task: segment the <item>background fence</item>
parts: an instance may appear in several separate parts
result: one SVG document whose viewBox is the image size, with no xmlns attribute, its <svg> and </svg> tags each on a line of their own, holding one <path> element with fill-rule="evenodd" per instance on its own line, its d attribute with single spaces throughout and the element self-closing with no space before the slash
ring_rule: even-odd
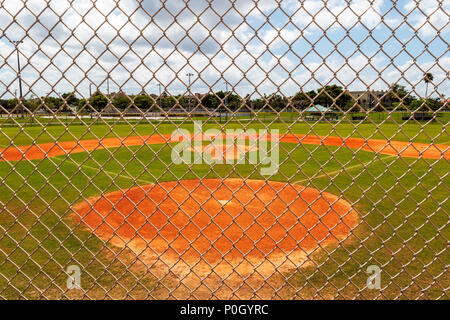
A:
<svg viewBox="0 0 450 320">
<path fill-rule="evenodd" d="M 5 1 L 0 1 L 0 297 L 7 299 L 106 299 L 260 299 L 378 299 L 448 299 L 449 177 L 448 87 L 449 4 L 442 1 L 405 2 L 365 1 L 155 1 Z"/>
</svg>

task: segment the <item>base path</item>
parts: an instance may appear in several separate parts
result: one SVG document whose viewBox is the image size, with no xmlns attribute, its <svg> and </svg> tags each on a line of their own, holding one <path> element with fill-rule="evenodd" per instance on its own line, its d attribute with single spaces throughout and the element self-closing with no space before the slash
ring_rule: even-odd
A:
<svg viewBox="0 0 450 320">
<path fill-rule="evenodd" d="M 256 151 L 259 149 L 253 145 L 252 147 L 245 144 L 222 144 L 212 143 L 214 144 L 202 145 L 188 148 L 188 150 L 193 151 L 200 153 L 207 154 L 212 158 L 210 159 L 219 160 L 236 160 L 241 158 L 247 153 Z"/>
<path fill-rule="evenodd" d="M 336 146 L 338 147 L 345 146 L 352 149 L 361 150 L 395 156 L 430 159 L 438 159 L 442 158 L 446 159 L 450 159 L 450 148 L 448 145 L 440 144 L 429 144 L 413 142 L 390 140 L 367 139 L 357 138 L 343 138 L 331 136 L 326 137 L 306 135 L 297 135 L 287 134 L 280 139 L 281 142 L 307 144 L 317 145 Z"/>
<path fill-rule="evenodd" d="M 279 182 L 256 180 L 226 179 L 204 179 L 202 180 L 184 180 L 160 183 L 118 191 L 92 198 L 73 207 L 77 219 L 87 228 L 101 238 L 116 245 L 130 247 L 136 252 L 149 251 L 154 258 L 163 261 L 166 266 L 173 266 L 181 261 L 189 266 L 196 266 L 201 262 L 210 267 L 217 268 L 224 263 L 230 268 L 244 267 L 243 261 L 248 262 L 248 266 L 260 266 L 264 262 L 270 261 L 270 267 L 279 266 L 287 261 L 295 264 L 296 259 L 308 252 L 346 238 L 357 225 L 359 220 L 358 215 L 347 202 L 332 194 L 305 187 Z M 300 258 L 298 263 L 304 262 Z"/>
<path fill-rule="evenodd" d="M 286 134 L 280 136 L 279 142 L 289 143 L 347 147 L 352 149 L 361 150 L 383 154 L 406 157 L 430 159 L 450 159 L 450 149 L 448 145 L 440 144 L 434 144 L 414 143 L 403 141 L 393 141 L 356 138 L 325 137 L 319 136 Z M 80 153 L 108 148 L 115 148 L 123 146 L 136 146 L 148 144 L 155 144 L 172 143 L 177 141 L 171 140 L 171 135 L 153 135 L 149 136 L 132 136 L 124 138 L 110 138 L 73 141 L 67 141 L 55 143 L 46 143 L 16 147 L 0 148 L 0 161 L 8 161 L 31 160 L 41 159 L 73 153 Z M 205 140 L 206 137 L 200 137 L 193 140 Z M 269 139 L 265 136 L 260 139 Z"/>
</svg>

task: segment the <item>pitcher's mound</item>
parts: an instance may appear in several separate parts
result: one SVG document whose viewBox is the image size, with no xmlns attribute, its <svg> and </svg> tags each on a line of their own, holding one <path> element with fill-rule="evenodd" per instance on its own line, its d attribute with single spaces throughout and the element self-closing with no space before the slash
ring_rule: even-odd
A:
<svg viewBox="0 0 450 320">
<path fill-rule="evenodd" d="M 110 193 L 76 205 L 74 209 L 82 223 L 98 236 L 116 244 L 129 245 L 135 250 L 141 246 L 142 250 L 150 249 L 154 256 L 168 264 L 172 264 L 180 260 L 189 265 L 193 265 L 202 260 L 212 267 L 224 261 L 232 266 L 240 264 L 245 260 L 255 265 L 266 260 L 273 261 L 286 259 L 338 240 L 345 238 L 357 224 L 358 215 L 346 201 L 338 199 L 335 195 L 310 188 L 279 182 L 256 180 L 224 179 L 205 179 L 203 180 L 185 180 L 159 183 Z"/>
</svg>

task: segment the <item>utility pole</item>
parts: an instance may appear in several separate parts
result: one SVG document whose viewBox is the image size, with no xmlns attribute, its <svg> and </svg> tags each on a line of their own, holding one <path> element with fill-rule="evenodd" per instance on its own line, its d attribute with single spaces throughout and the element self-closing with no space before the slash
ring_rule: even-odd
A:
<svg viewBox="0 0 450 320">
<path fill-rule="evenodd" d="M 194 74 L 189 72 L 185 75 L 188 76 L 188 95 L 189 93 L 188 102 L 188 111 L 190 111 L 191 107 L 191 92 L 190 88 L 191 84 L 191 76 L 194 76 Z"/>
<path fill-rule="evenodd" d="M 159 100 L 158 98 L 159 102 L 159 107 L 161 110 L 161 85 L 162 84 L 158 83 L 159 91 Z"/>
<path fill-rule="evenodd" d="M 21 69 L 20 62 L 18 45 L 24 42 L 21 40 L 13 41 L 15 40 L 9 40 L 15 47 L 17 56 L 17 60 L 18 70 L 17 72 L 19 84 L 19 103 L 22 104 L 23 93 L 22 86 L 21 73 Z M 22 111 L 22 117 L 24 117 L 23 110 Z"/>
<path fill-rule="evenodd" d="M 225 110 L 226 120 L 227 121 L 228 104 L 228 83 L 225 81 L 224 83 L 226 87 L 225 98 L 225 108 L 226 106 Z"/>
<path fill-rule="evenodd" d="M 228 83 L 225 81 L 224 83 L 226 87 L 225 98 L 225 105 L 228 109 Z"/>
<path fill-rule="evenodd" d="M 369 89 L 369 109 L 372 110 L 373 108 L 374 98 L 373 93 L 373 89 L 371 92 Z"/>
</svg>

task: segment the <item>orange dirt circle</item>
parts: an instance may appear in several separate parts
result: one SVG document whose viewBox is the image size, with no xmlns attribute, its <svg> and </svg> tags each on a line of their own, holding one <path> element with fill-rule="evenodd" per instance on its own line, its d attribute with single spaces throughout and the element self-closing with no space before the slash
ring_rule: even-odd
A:
<svg viewBox="0 0 450 320">
<path fill-rule="evenodd" d="M 311 188 L 274 181 L 230 179 L 204 179 L 165 182 L 113 192 L 96 198 L 91 198 L 73 207 L 80 222 L 102 239 L 123 245 L 138 244 L 142 250 L 149 249 L 158 257 L 164 261 L 181 259 L 189 265 L 202 260 L 214 265 L 224 259 L 230 263 L 238 263 L 244 259 L 250 259 L 257 262 L 271 256 L 287 255 L 298 250 L 305 252 L 345 238 L 358 223 L 358 216 L 350 204 L 334 195 Z"/>
</svg>

